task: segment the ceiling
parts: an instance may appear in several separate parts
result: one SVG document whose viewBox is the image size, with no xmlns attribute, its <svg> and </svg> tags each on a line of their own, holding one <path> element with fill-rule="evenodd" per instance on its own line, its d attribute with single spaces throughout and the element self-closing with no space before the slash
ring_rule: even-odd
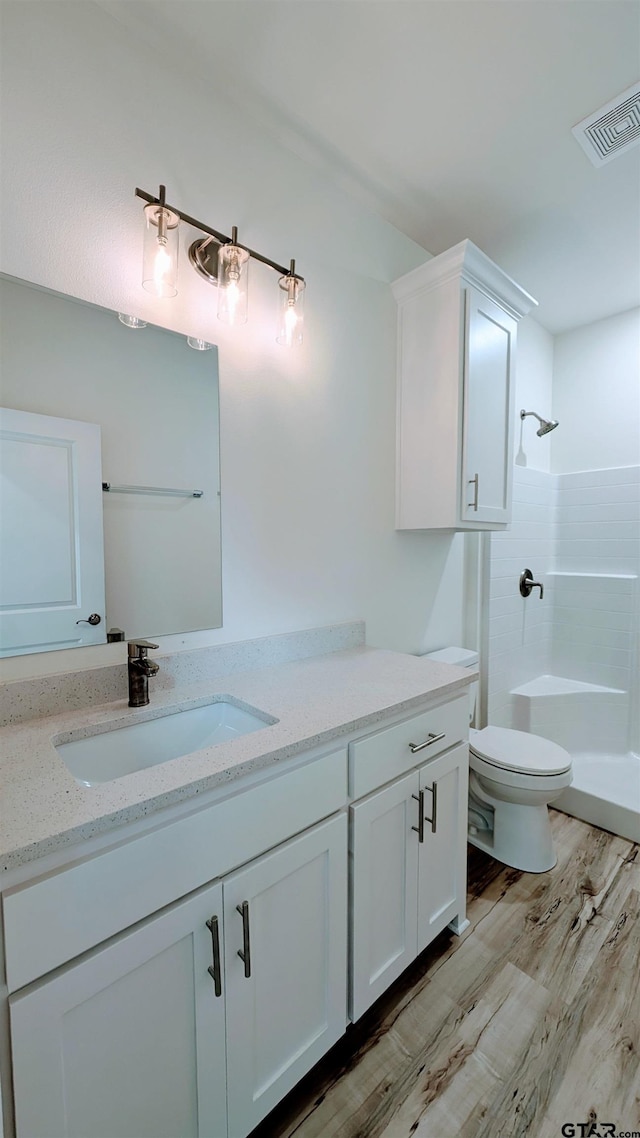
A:
<svg viewBox="0 0 640 1138">
<path fill-rule="evenodd" d="M 221 86 L 283 144 L 295 151 L 434 255 L 468 236 L 540 301 L 536 318 L 554 334 L 640 305 L 640 146 L 595 169 L 571 133 L 571 127 L 640 79 L 640 2 L 630 0 L 266 0 L 103 0 L 103 6 L 171 49 L 210 85 L 213 99 Z"/>
</svg>

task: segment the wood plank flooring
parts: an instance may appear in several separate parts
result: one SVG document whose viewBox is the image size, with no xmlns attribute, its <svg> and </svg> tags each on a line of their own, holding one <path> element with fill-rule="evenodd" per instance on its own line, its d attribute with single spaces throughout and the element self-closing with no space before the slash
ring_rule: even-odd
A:
<svg viewBox="0 0 640 1138">
<path fill-rule="evenodd" d="M 459 938 L 446 931 L 252 1134 L 252 1138 L 552 1138 L 562 1138 L 563 1124 L 588 1124 L 613 1123 L 618 1132 L 640 1130 L 640 860 L 638 846 L 561 813 L 551 811 L 559 864 L 549 873 L 534 876 L 503 867 L 479 851 L 470 850 L 468 915 L 471 927 Z"/>
</svg>

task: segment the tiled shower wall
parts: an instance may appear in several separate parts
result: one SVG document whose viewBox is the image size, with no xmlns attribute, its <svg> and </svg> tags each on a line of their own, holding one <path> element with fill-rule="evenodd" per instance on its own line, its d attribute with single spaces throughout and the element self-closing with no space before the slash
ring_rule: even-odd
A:
<svg viewBox="0 0 640 1138">
<path fill-rule="evenodd" d="M 489 652 L 489 723 L 513 726 L 511 689 L 547 673 L 634 693 L 637 704 L 639 619 L 638 578 L 640 563 L 640 467 L 627 467 L 557 475 L 515 467 L 513 523 L 511 531 L 491 536 Z M 526 566 L 546 585 L 542 604 L 536 589 L 526 601 L 518 593 L 518 576 Z M 637 746 L 639 732 L 637 707 L 631 710 L 632 746 Z"/>
<path fill-rule="evenodd" d="M 551 648 L 551 608 L 548 598 L 548 575 L 552 567 L 553 545 L 554 476 L 546 472 L 516 465 L 514 469 L 513 502 L 513 520 L 509 531 L 491 534 L 490 568 L 488 722 L 498 726 L 513 726 L 511 689 L 550 670 Z M 526 601 L 520 596 L 518 585 L 520 573 L 528 567 L 536 580 L 545 583 L 545 596 L 541 604 L 537 588 Z"/>
</svg>

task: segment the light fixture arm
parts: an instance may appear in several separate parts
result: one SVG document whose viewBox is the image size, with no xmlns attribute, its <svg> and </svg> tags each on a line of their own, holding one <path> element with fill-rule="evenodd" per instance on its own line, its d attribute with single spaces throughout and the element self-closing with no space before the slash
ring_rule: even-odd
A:
<svg viewBox="0 0 640 1138">
<path fill-rule="evenodd" d="M 154 196 L 139 188 L 135 189 L 135 195 L 149 204 L 156 204 L 176 215 L 187 224 L 199 230 L 223 245 L 236 243 L 233 238 L 218 231 L 187 214 L 174 206 L 166 205 L 165 200 L 165 186 L 160 186 L 159 196 Z M 268 266 L 282 275 L 294 275 L 299 282 L 305 280 L 297 274 L 290 273 L 287 268 L 268 258 L 247 246 L 242 246 L 250 257 Z"/>
</svg>

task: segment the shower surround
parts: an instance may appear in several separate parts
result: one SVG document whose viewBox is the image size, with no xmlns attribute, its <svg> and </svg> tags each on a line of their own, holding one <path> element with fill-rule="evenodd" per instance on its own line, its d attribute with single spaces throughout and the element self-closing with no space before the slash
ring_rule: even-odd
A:
<svg viewBox="0 0 640 1138">
<path fill-rule="evenodd" d="M 515 466 L 513 524 L 510 531 L 491 535 L 488 722 L 541 734 L 565 747 L 573 757 L 574 783 L 555 804 L 570 813 L 634 840 L 640 840 L 640 735 L 638 650 L 640 630 L 638 575 L 640 563 L 640 466 L 556 474 Z M 542 604 L 536 593 L 524 600 L 518 592 L 518 576 L 526 566 L 546 586 Z"/>
</svg>

